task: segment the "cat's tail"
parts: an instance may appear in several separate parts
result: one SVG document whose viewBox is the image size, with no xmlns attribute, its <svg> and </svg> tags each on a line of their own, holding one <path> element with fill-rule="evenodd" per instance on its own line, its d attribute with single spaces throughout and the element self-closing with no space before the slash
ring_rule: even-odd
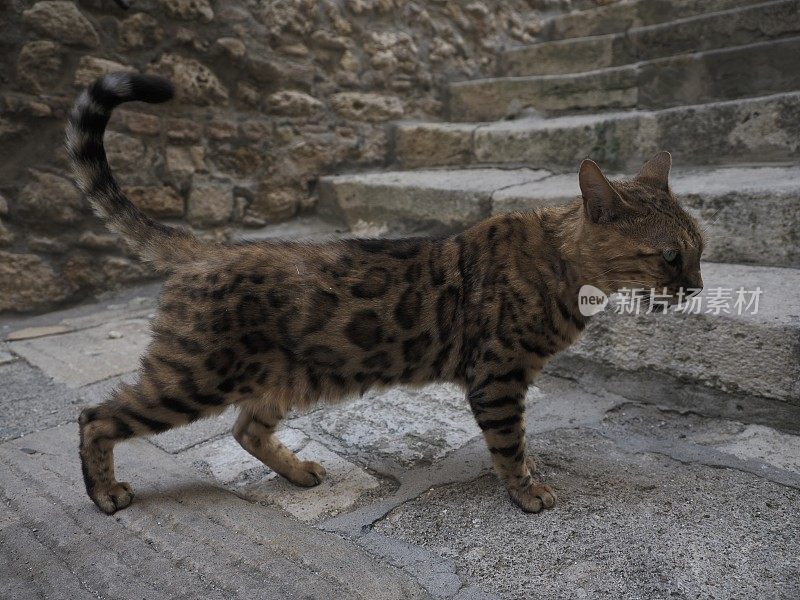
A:
<svg viewBox="0 0 800 600">
<path fill-rule="evenodd" d="M 174 88 L 168 80 L 157 76 L 118 72 L 97 79 L 81 93 L 70 112 L 66 129 L 66 147 L 72 163 L 73 172 L 78 186 L 87 197 L 96 213 L 105 220 L 109 229 L 121 235 L 133 250 L 160 270 L 169 270 L 176 265 L 197 258 L 205 244 L 189 232 L 164 225 L 149 218 L 130 201 L 116 183 L 108 163 L 103 143 L 103 136 L 113 109 L 121 103 L 132 101 L 159 103 L 170 100 L 174 94 Z"/>
</svg>

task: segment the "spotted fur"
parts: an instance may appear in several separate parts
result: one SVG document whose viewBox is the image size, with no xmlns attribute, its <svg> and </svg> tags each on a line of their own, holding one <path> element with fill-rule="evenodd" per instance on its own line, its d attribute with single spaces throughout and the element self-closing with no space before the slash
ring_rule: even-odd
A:
<svg viewBox="0 0 800 600">
<path fill-rule="evenodd" d="M 169 273 L 152 326 L 153 336 L 134 383 L 121 385 L 103 404 L 83 411 L 80 417 L 80 453 L 87 493 L 104 512 L 112 513 L 132 502 L 131 487 L 115 479 L 112 448 L 120 441 L 167 430 L 221 412 L 235 404 L 241 411 L 232 433 L 247 451 L 297 485 L 316 485 L 326 473 L 318 463 L 301 460 L 276 439 L 275 430 L 290 408 L 304 409 L 320 402 L 337 402 L 375 388 L 449 381 L 462 385 L 497 470 L 515 503 L 531 513 L 555 505 L 553 489 L 532 479 L 533 461 L 527 458 L 524 431 L 524 398 L 528 386 L 548 359 L 574 342 L 587 325 L 577 306 L 577 289 L 586 282 L 609 292 L 636 281 L 658 287 L 701 286 L 698 263 L 703 244 L 695 223 L 681 208 L 667 187 L 668 154 L 656 155 L 633 181 L 608 183 L 593 162 L 585 162 L 579 175 L 584 197 L 568 205 L 490 218 L 453 237 L 392 240 L 350 240 L 325 243 L 263 242 L 240 244 L 204 244 L 182 231 L 156 224 L 136 210 L 116 185 L 106 162 L 101 138 L 113 107 L 127 100 L 162 101 L 171 96 L 171 86 L 160 78 L 116 73 L 98 80 L 80 96 L 69 118 L 67 142 L 77 181 L 99 214 L 144 257 Z M 666 247 L 681 250 L 681 265 L 666 265 L 660 254 Z"/>
</svg>

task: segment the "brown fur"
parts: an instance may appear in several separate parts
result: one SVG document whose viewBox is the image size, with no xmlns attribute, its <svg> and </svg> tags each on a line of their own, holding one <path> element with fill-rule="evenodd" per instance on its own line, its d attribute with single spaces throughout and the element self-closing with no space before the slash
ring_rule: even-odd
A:
<svg viewBox="0 0 800 600">
<path fill-rule="evenodd" d="M 592 161 L 584 161 L 579 176 L 583 198 L 563 206 L 492 217 L 457 235 L 443 239 L 351 240 L 318 244 L 286 242 L 196 246 L 192 259 L 179 263 L 166 281 L 152 326 L 153 336 L 134 384 L 121 386 L 107 401 L 80 414 L 80 453 L 88 495 L 107 514 L 126 506 L 133 500 L 130 485 L 116 482 L 112 450 L 119 441 L 166 430 L 218 413 L 235 404 L 241 410 L 233 434 L 246 450 L 295 484 L 316 485 L 326 473 L 318 463 L 300 460 L 274 437 L 275 428 L 291 408 L 303 409 L 320 402 L 337 402 L 377 387 L 447 381 L 462 385 L 499 474 L 514 501 L 525 511 L 534 512 L 555 505 L 554 490 L 533 480 L 524 438 L 524 399 L 528 386 L 550 357 L 574 343 L 587 323 L 578 310 L 578 288 L 587 282 L 607 292 L 627 287 L 702 288 L 699 267 L 702 240 L 695 221 L 682 209 L 668 188 L 669 154 L 661 153 L 646 164 L 636 179 L 610 184 Z M 147 246 L 151 255 L 170 256 L 169 240 L 185 238 L 160 231 Z M 96 160 L 82 165 L 80 147 L 73 150 L 78 173 L 89 183 Z M 681 259 L 668 264 L 662 251 L 677 250 Z M 102 194 L 101 185 L 94 184 L 91 193 Z"/>
</svg>

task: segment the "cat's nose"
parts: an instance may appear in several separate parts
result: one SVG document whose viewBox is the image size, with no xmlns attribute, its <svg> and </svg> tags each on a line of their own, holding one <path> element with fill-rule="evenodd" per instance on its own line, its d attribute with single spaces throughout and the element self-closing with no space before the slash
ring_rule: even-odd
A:
<svg viewBox="0 0 800 600">
<path fill-rule="evenodd" d="M 690 297 L 698 294 L 702 291 L 704 284 L 702 277 L 698 271 L 697 273 L 689 276 L 685 278 L 684 285 L 684 290 L 686 291 L 686 295 Z"/>
</svg>

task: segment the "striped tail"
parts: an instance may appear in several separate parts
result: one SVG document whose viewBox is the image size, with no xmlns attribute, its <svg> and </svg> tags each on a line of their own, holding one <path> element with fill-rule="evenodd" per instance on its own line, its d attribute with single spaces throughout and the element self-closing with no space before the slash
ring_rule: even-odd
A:
<svg viewBox="0 0 800 600">
<path fill-rule="evenodd" d="M 161 77 L 122 72 L 117 72 L 105 76 L 92 83 L 77 99 L 70 113 L 66 130 L 66 144 L 77 185 L 87 197 L 96 213 L 105 220 L 109 229 L 121 235 L 133 250 L 159 270 L 171 270 L 175 265 L 196 259 L 205 245 L 189 232 L 166 226 L 147 217 L 129 200 L 116 183 L 108 163 L 103 143 L 103 136 L 112 111 L 119 104 L 130 101 L 157 103 L 165 102 L 173 97 L 174 89 L 169 81 Z"/>
</svg>

